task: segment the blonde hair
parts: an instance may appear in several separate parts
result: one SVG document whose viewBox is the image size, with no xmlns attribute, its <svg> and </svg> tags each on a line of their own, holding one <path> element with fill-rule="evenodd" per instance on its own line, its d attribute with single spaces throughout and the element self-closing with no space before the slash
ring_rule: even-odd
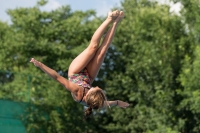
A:
<svg viewBox="0 0 200 133">
<path fill-rule="evenodd" d="M 88 106 L 88 107 L 85 111 L 85 116 L 86 118 L 90 116 L 92 114 L 92 110 L 95 109 L 99 109 L 103 107 L 104 105 L 105 100 L 107 103 L 106 97 L 104 93 L 101 89 L 97 89 L 96 91 L 93 91 L 88 94 L 86 98 L 86 103 Z"/>
</svg>

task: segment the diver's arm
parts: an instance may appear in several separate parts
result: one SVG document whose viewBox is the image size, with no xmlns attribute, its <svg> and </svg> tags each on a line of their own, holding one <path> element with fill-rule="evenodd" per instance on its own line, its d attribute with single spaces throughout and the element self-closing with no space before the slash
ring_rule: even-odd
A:
<svg viewBox="0 0 200 133">
<path fill-rule="evenodd" d="M 74 92 L 78 91 L 78 88 L 73 84 L 63 77 L 59 75 L 56 71 L 50 68 L 42 63 L 38 61 L 33 58 L 32 58 L 30 62 L 34 63 L 35 66 L 39 68 L 47 74 L 58 82 L 62 85 L 68 90 L 72 92 Z"/>
<path fill-rule="evenodd" d="M 108 104 L 110 107 L 117 106 L 122 108 L 126 108 L 130 105 L 126 102 L 124 102 L 120 100 L 117 100 L 113 101 L 108 101 L 104 103 L 104 107 L 108 107 Z"/>
</svg>

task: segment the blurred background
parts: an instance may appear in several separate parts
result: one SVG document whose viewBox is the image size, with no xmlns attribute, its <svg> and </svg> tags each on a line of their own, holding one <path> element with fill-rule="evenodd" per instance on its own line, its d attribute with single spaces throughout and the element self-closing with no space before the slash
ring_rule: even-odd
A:
<svg viewBox="0 0 200 133">
<path fill-rule="evenodd" d="M 194 0 L 104 0 L 100 1 L 94 0 L 87 0 L 83 1 L 73 0 L 17 0 L 13 1 L 9 0 L 2 0 L 0 7 L 0 133 L 117 133 L 200 133 L 200 127 L 200 37 L 200 0 Z M 87 121 L 83 120 L 84 116 L 84 107 L 76 103 L 72 98 L 70 93 L 59 84 L 29 62 L 32 57 L 42 62 L 51 68 L 55 70 L 61 75 L 67 78 L 68 66 L 75 57 L 87 47 L 94 32 L 107 16 L 107 12 L 118 9 L 124 11 L 125 17 L 118 27 L 115 37 L 105 59 L 98 76 L 94 81 L 93 86 L 98 86 L 105 90 L 109 101 L 119 99 L 130 103 L 130 107 L 126 109 L 116 107 L 95 112 Z"/>
</svg>

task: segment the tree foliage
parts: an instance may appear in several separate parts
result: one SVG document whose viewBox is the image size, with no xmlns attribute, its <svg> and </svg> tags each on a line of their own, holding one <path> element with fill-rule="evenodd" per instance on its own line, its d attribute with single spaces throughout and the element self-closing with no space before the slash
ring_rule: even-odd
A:
<svg viewBox="0 0 200 133">
<path fill-rule="evenodd" d="M 13 10 L 8 10 L 8 14 L 10 15 L 12 22 L 11 26 L 1 23 L 1 48 L 0 50 L 2 54 L 0 58 L 2 63 L 0 68 L 5 71 L 1 73 L 2 81 L 2 86 L 0 94 L 1 98 L 5 98 L 25 102 L 29 102 L 29 105 L 26 110 L 27 114 L 23 118 L 28 132 L 48 132 L 50 133 L 55 132 L 64 133 L 68 130 L 70 132 L 92 131 L 95 128 L 83 122 L 83 107 L 75 103 L 69 93 L 60 85 L 51 79 L 37 68 L 29 63 L 31 57 L 33 57 L 55 70 L 60 74 L 67 78 L 68 67 L 73 58 L 75 58 L 88 44 L 92 34 L 95 29 L 101 21 L 99 19 L 91 20 L 90 18 L 96 16 L 94 11 L 79 12 L 81 11 L 71 12 L 70 6 L 64 6 L 58 9 L 48 12 L 40 10 L 41 6 L 46 4 L 41 1 L 39 4 L 31 8 L 17 8 Z"/>
<path fill-rule="evenodd" d="M 90 10 L 85 12 L 79 11 L 72 12 L 69 6 L 64 6 L 51 12 L 41 11 L 40 8 L 48 2 L 44 0 L 40 0 L 35 7 L 27 8 L 19 8 L 7 11 L 12 21 L 11 25 L 1 22 L 0 25 L 0 35 L 1 39 L 0 44 L 0 68 L 5 72 L 0 72 L 0 81 L 1 87 L 0 94 L 0 98 L 6 98 L 30 103 L 23 118 L 28 132 L 47 132 L 51 133 L 80 132 L 99 132 L 138 133 L 142 132 L 149 133 L 174 133 L 183 132 L 197 133 L 200 131 L 199 96 L 200 92 L 199 75 L 199 61 L 200 57 L 199 36 L 200 28 L 198 24 L 200 20 L 199 11 L 199 4 L 198 0 L 176 0 L 176 2 L 181 2 L 183 6 L 180 15 L 170 12 L 170 7 L 167 5 L 162 5 L 154 1 L 144 0 L 123 0 L 120 7 L 125 13 L 125 17 L 119 26 L 112 45 L 108 52 L 97 79 L 93 85 L 97 85 L 106 91 L 109 100 L 121 99 L 128 102 L 132 105 L 125 110 L 120 108 L 114 108 L 101 111 L 96 111 L 94 116 L 86 122 L 82 120 L 84 108 L 74 102 L 69 93 L 65 89 L 42 72 L 29 63 L 30 58 L 34 57 L 67 78 L 68 67 L 71 61 L 83 50 L 87 47 L 93 33 L 104 18 L 97 18 L 94 11 Z"/>
<path fill-rule="evenodd" d="M 199 62 L 200 57 L 199 53 L 200 51 L 199 47 L 200 43 L 200 28 L 199 24 L 200 20 L 200 14 L 199 16 L 200 10 L 199 11 L 200 4 L 198 0 L 189 0 L 191 1 L 181 0 L 182 1 L 177 0 L 176 2 L 181 2 L 184 8 L 182 9 L 181 13 L 184 21 L 187 28 L 188 34 L 189 34 L 190 44 L 192 47 L 191 52 L 192 50 L 191 54 L 186 54 L 185 56 L 185 60 L 183 61 L 183 65 L 181 69 L 181 73 L 178 79 L 180 81 L 183 88 L 178 89 L 177 92 L 181 97 L 182 95 L 183 99 L 180 104 L 179 108 L 184 117 L 185 121 L 185 125 L 184 129 L 188 132 L 200 132 L 200 125 L 199 121 L 200 117 L 199 107 L 200 107 L 198 103 L 199 103 L 200 89 L 199 91 L 200 86 L 199 81 L 199 72 L 200 74 L 199 67 L 200 63 Z"/>
</svg>

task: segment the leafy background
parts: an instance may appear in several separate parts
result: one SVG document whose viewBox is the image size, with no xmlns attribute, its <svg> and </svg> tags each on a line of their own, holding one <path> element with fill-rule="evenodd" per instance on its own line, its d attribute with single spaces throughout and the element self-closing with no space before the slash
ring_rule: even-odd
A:
<svg viewBox="0 0 200 133">
<path fill-rule="evenodd" d="M 96 111 L 92 117 L 86 121 L 83 120 L 83 114 L 84 108 L 80 105 L 75 103 L 69 93 L 60 85 L 46 75 L 41 71 L 28 62 L 33 57 L 55 70 L 61 75 L 67 78 L 68 67 L 71 61 L 83 50 L 87 47 L 93 33 L 106 17 L 97 17 L 95 11 L 89 10 L 84 12 L 80 11 L 76 11 L 72 12 L 70 6 L 67 5 L 50 12 L 41 11 L 40 7 L 46 4 L 46 1 L 40 0 L 33 8 L 17 8 L 12 10 L 8 10 L 12 23 L 10 24 L 0 22 L 0 83 L 1 87 L 0 92 L 0 98 L 30 103 L 30 105 L 26 110 L 27 113 L 22 118 L 26 127 L 27 132 L 34 133 L 45 132 L 49 133 L 82 132 L 93 132 L 143 133 L 200 133 L 200 84 L 199 80 L 200 70 L 200 48 L 199 44 L 200 38 L 200 4 L 198 0 L 174 0 L 174 2 L 181 2 L 182 8 L 179 15 L 171 12 L 169 5 L 162 5 L 154 1 L 146 0 L 123 0 L 120 7 L 115 7 L 122 9 L 125 13 L 125 17 L 118 29 L 111 47 L 108 52 L 99 74 L 93 85 L 99 86 L 106 91 L 109 100 L 119 99 L 129 102 L 131 106 L 128 109 L 114 108 L 101 111 Z"/>
</svg>

